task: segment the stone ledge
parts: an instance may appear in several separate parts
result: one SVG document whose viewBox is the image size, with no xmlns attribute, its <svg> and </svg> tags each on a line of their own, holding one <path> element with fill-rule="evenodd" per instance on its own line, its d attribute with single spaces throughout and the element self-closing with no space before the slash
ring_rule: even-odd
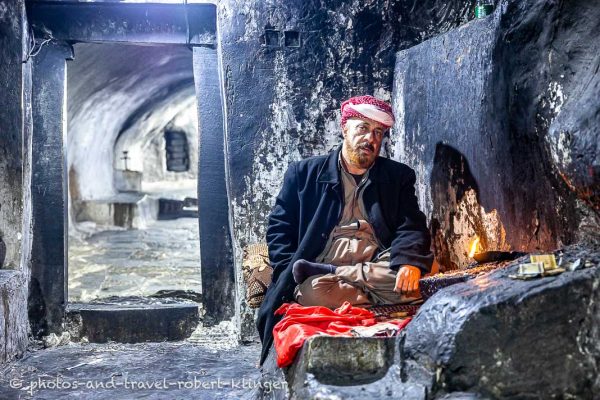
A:
<svg viewBox="0 0 600 400">
<path fill-rule="evenodd" d="M 159 213 L 159 200 L 150 196 L 139 193 L 121 193 L 110 198 L 84 201 L 80 201 L 74 206 L 76 210 L 76 222 L 94 221 L 98 224 L 119 226 L 131 229 L 137 229 L 145 227 L 150 220 L 157 220 Z"/>
<path fill-rule="evenodd" d="M 278 399 L 331 399 L 376 398 L 435 399 L 523 398 L 523 394 L 535 394 L 534 398 L 552 398 L 566 395 L 574 398 L 593 399 L 599 390 L 600 340 L 600 247 L 576 245 L 563 249 L 561 257 L 566 264 L 580 259 L 588 268 L 556 276 L 524 281 L 510 279 L 507 275 L 516 273 L 518 261 L 503 269 L 485 274 L 473 280 L 441 289 L 425 303 L 405 330 L 396 338 L 352 338 L 319 336 L 306 341 L 294 364 L 285 370 L 277 368 L 273 348 L 263 367 L 263 381 L 278 379 L 285 375 L 290 393 L 262 394 L 261 398 Z"/>
<path fill-rule="evenodd" d="M 285 379 L 288 383 L 288 392 L 261 393 L 259 398 L 277 400 L 290 399 L 394 398 L 426 400 L 426 386 L 417 384 L 406 384 L 402 382 L 400 366 L 397 351 L 399 338 L 366 338 L 318 336 L 306 341 L 292 366 L 285 369 L 277 369 L 273 347 L 262 369 L 263 382 Z"/>
<path fill-rule="evenodd" d="M 405 340 L 401 343 L 402 369 L 408 384 L 417 383 L 426 386 L 434 398 L 455 392 L 477 393 L 487 398 L 516 398 L 525 393 L 535 393 L 537 398 L 569 397 L 590 399 L 595 398 L 600 388 L 598 373 L 600 362 L 600 332 L 597 327 L 600 323 L 600 267 L 600 253 L 597 248 L 577 245 L 563 250 L 563 258 L 567 263 L 580 259 L 592 267 L 572 272 L 568 271 L 560 275 L 524 281 L 509 279 L 508 275 L 517 273 L 517 262 L 507 268 L 483 275 L 473 280 L 442 289 L 426 302 L 404 332 Z"/>
<path fill-rule="evenodd" d="M 394 352 L 394 338 L 360 338 L 346 337 L 316 336 L 307 341 L 289 372 L 295 375 L 297 379 L 306 374 L 312 374 L 317 381 L 324 384 L 350 385 L 370 383 L 380 379 L 385 375 L 393 362 Z"/>
<path fill-rule="evenodd" d="M 67 313 L 67 319 L 70 333 L 75 339 L 86 337 L 88 341 L 98 343 L 105 343 L 109 341 L 124 343 L 135 343 L 151 341 L 170 341 L 183 340 L 189 337 L 200 322 L 200 313 L 198 304 L 179 303 L 181 304 L 174 304 L 98 305 L 88 304 L 70 304 Z"/>
</svg>

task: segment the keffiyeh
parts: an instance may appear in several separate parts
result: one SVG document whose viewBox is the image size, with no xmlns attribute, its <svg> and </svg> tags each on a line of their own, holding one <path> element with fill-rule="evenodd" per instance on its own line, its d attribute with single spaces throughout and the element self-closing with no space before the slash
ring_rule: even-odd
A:
<svg viewBox="0 0 600 400">
<path fill-rule="evenodd" d="M 343 102 L 341 107 L 342 117 L 342 126 L 344 126 L 347 120 L 354 117 L 359 118 L 365 118 L 373 120 L 382 124 L 389 128 L 394 125 L 394 117 L 392 107 L 387 103 L 372 96 L 366 95 L 353 97 Z"/>
</svg>

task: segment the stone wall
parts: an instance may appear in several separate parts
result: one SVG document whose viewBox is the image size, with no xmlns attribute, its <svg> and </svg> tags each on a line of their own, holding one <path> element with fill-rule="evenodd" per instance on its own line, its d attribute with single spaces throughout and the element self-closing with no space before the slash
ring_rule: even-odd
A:
<svg viewBox="0 0 600 400">
<path fill-rule="evenodd" d="M 31 135 L 32 131 L 31 110 L 31 61 L 26 62 L 28 50 L 27 24 L 23 0 L 0 0 L 0 82 L 2 86 L 0 93 L 0 238 L 7 248 L 3 265 L 0 265 L 0 364 L 11 360 L 23 354 L 27 345 L 29 326 L 27 318 L 27 295 L 31 250 Z"/>
<path fill-rule="evenodd" d="M 144 148 L 143 169 L 143 182 L 178 181 L 184 179 L 190 179 L 197 180 L 198 176 L 198 172 L 196 167 L 198 164 L 198 130 L 197 110 L 195 98 L 191 97 L 189 103 L 189 107 L 183 110 L 178 114 L 161 130 L 145 144 Z M 166 153 L 166 141 L 163 133 L 168 130 L 172 130 L 184 132 L 186 136 L 188 145 L 189 166 L 189 170 L 185 172 L 173 172 L 167 170 Z"/>
<path fill-rule="evenodd" d="M 417 169 L 419 199 L 430 217 L 437 258 L 444 268 L 463 267 L 471 261 L 467 256 L 468 244 L 477 236 L 483 240 L 480 250 L 549 250 L 593 236 L 598 236 L 599 179 L 598 174 L 600 107 L 597 100 L 600 93 L 598 44 L 600 7 L 590 1 L 575 5 L 568 2 L 539 0 L 500 2 L 493 16 L 467 24 L 454 31 L 398 53 L 394 90 L 394 105 L 398 120 L 392 139 L 395 157 Z"/>
<path fill-rule="evenodd" d="M 241 274 L 241 250 L 246 244 L 264 241 L 267 218 L 289 162 L 313 155 L 325 154 L 341 142 L 340 116 L 339 107 L 342 101 L 354 95 L 369 94 L 391 100 L 395 52 L 453 28 L 467 20 L 474 1 L 440 1 L 394 0 L 309 2 L 303 1 L 278 2 L 274 1 L 228 0 L 219 2 L 218 11 L 223 80 L 225 95 L 228 189 L 231 206 L 233 240 L 237 271 Z M 252 314 L 242 311 L 242 329 L 246 332 L 253 332 Z"/>
</svg>

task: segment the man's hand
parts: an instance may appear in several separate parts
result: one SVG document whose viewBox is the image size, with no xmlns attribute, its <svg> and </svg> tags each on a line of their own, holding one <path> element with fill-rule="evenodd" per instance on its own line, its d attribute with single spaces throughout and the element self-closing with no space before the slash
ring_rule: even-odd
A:
<svg viewBox="0 0 600 400">
<path fill-rule="evenodd" d="M 421 276 L 421 270 L 417 267 L 410 265 L 405 265 L 400 268 L 399 269 L 397 274 L 395 287 L 394 292 L 407 293 L 417 291 L 419 283 L 419 280 Z"/>
</svg>

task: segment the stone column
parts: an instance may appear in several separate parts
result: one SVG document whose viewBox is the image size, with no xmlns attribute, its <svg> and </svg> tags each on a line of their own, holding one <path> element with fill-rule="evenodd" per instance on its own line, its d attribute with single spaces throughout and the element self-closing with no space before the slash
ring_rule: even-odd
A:
<svg viewBox="0 0 600 400">
<path fill-rule="evenodd" d="M 198 200 L 202 294 L 204 307 L 206 311 L 205 324 L 211 325 L 233 317 L 235 313 L 235 270 L 232 254 L 229 221 L 229 203 L 226 182 L 223 112 L 218 66 L 217 50 L 211 48 L 195 47 L 193 54 L 193 66 L 198 108 L 199 131 Z"/>
<path fill-rule="evenodd" d="M 67 205 L 66 148 L 66 59 L 72 57 L 72 47 L 64 43 L 51 42 L 44 45 L 34 59 L 33 68 L 33 85 L 32 102 L 33 128 L 32 149 L 33 153 L 32 172 L 32 209 L 33 217 L 32 270 L 29 299 L 29 313 L 33 335 L 43 335 L 60 331 L 67 302 L 67 226 L 65 210 Z"/>
</svg>

